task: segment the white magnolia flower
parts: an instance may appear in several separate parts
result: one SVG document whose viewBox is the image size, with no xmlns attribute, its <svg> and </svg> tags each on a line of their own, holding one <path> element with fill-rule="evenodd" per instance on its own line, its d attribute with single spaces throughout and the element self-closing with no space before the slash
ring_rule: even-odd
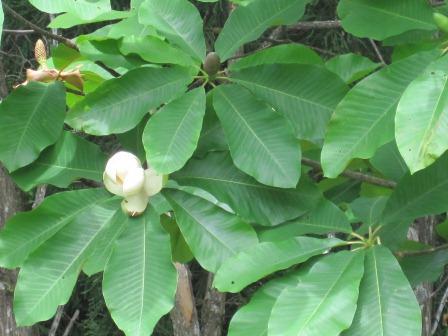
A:
<svg viewBox="0 0 448 336">
<path fill-rule="evenodd" d="M 154 169 L 150 168 L 144 170 L 140 160 L 133 154 L 125 151 L 121 151 L 113 155 L 108 161 L 103 176 L 104 184 L 107 190 L 116 195 L 123 196 L 122 209 L 131 216 L 137 216 L 143 213 L 148 205 L 149 197 L 159 193 L 163 186 L 163 176 L 158 174 Z"/>
</svg>

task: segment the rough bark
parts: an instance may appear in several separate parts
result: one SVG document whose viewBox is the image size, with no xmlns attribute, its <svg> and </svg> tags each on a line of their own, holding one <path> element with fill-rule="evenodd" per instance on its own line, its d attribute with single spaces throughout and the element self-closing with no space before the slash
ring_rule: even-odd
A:
<svg viewBox="0 0 448 336">
<path fill-rule="evenodd" d="M 433 316 L 432 311 L 433 301 L 431 297 L 434 288 L 432 283 L 422 283 L 415 288 L 414 290 L 421 307 L 423 328 L 422 329 L 422 336 L 430 336 L 431 332 Z M 417 220 L 411 228 L 408 235 L 410 239 L 418 241 L 425 244 L 434 245 L 435 241 L 435 236 L 434 231 L 436 220 L 434 216 L 429 216 L 424 218 Z"/>
<path fill-rule="evenodd" d="M 225 293 L 221 293 L 212 287 L 214 275 L 209 272 L 207 280 L 207 285 L 203 303 L 201 311 L 201 318 L 202 334 L 208 336 L 222 336 L 224 317 L 225 319 L 225 305 L 226 297 Z"/>
<path fill-rule="evenodd" d="M 175 302 L 175 306 L 170 314 L 173 326 L 174 336 L 201 336 L 193 291 L 191 279 L 191 274 L 187 266 L 183 264 L 177 263 L 175 264 L 178 274 L 178 283 Z"/>
</svg>

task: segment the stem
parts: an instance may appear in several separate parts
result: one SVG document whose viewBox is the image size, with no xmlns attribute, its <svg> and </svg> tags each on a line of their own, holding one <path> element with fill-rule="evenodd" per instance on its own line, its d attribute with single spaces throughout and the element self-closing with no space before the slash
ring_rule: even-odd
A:
<svg viewBox="0 0 448 336">
<path fill-rule="evenodd" d="M 397 183 L 393 181 L 387 180 L 370 175 L 350 170 L 345 170 L 341 175 L 349 178 L 355 180 L 387 188 L 393 189 L 396 187 Z M 302 163 L 303 165 L 311 167 L 320 171 L 322 171 L 322 167 L 320 163 L 305 157 L 302 157 Z"/>
<path fill-rule="evenodd" d="M 422 250 L 412 251 L 399 251 L 394 254 L 398 257 L 416 256 L 429 254 L 435 252 L 442 250 L 448 249 L 448 244 L 442 244 L 442 245 L 426 249 Z"/>
</svg>

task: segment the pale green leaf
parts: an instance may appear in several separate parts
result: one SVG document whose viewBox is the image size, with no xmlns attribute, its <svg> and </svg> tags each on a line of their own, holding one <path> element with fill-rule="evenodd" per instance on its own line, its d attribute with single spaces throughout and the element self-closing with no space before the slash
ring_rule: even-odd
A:
<svg viewBox="0 0 448 336">
<path fill-rule="evenodd" d="M 30 165 L 16 171 L 12 174 L 12 178 L 22 189 L 27 191 L 40 184 L 51 184 L 61 188 L 65 188 L 73 181 L 79 178 L 83 178 L 101 182 L 106 158 L 98 146 L 71 133 L 64 131 L 57 143 L 53 146 L 46 149 L 38 159 Z"/>
<path fill-rule="evenodd" d="M 369 249 L 366 253 L 364 269 L 365 269 L 364 276 L 361 282 L 358 303 L 358 307 L 350 329 L 343 333 L 344 336 L 357 336 L 361 335 L 370 336 L 378 336 L 401 335 L 405 331 L 406 335 L 411 336 L 420 336 L 422 323 L 420 309 L 411 287 L 395 258 L 389 250 L 381 246 L 377 246 Z"/>
<path fill-rule="evenodd" d="M 304 13 L 305 7 L 311 0 L 258 0 L 252 2 L 246 6 L 239 6 L 232 12 L 218 38 L 215 44 L 215 48 L 223 61 L 234 55 L 237 49 L 246 43 L 256 39 L 268 28 L 272 26 L 292 24 L 300 19 Z"/>
<path fill-rule="evenodd" d="M 350 54 L 339 55 L 334 57 L 330 59 L 325 63 L 325 67 L 330 71 L 336 74 L 343 79 L 345 83 L 349 84 L 353 82 L 361 79 L 375 70 L 381 65 L 372 61 L 368 58 L 357 54 L 350 53 Z"/>
<path fill-rule="evenodd" d="M 286 269 L 296 264 L 304 262 L 313 256 L 321 254 L 329 249 L 342 243 L 342 241 L 334 238 L 326 239 L 322 239 L 307 237 L 298 237 L 276 242 L 264 242 L 250 247 L 226 260 L 218 270 L 214 279 L 214 285 L 218 290 L 235 293 L 240 291 L 250 284 L 268 275 L 277 271 Z"/>
<path fill-rule="evenodd" d="M 299 143 L 295 138 L 292 130 L 282 115 L 275 111 L 267 105 L 259 101 L 246 89 L 237 85 L 218 86 L 214 93 L 214 107 L 223 127 L 230 149 L 233 161 L 238 168 L 250 175 L 263 184 L 283 188 L 295 188 L 299 180 L 301 172 L 300 166 L 301 153 Z"/>
<path fill-rule="evenodd" d="M 168 190 L 164 194 L 172 205 L 178 225 L 193 254 L 203 268 L 214 273 L 226 259 L 246 248 L 259 242 L 252 227 L 236 216 L 225 211 L 211 203 L 199 197 L 194 196 L 178 190 Z"/>
<path fill-rule="evenodd" d="M 151 117 L 143 133 L 143 144 L 146 151 L 146 156 L 147 160 L 154 169 L 160 173 L 169 174 L 182 168 L 191 156 L 196 148 L 200 134 L 205 111 L 206 103 L 205 89 L 201 88 L 197 88 L 185 94 L 179 98 L 162 107 L 156 114 Z"/>
<path fill-rule="evenodd" d="M 377 149 L 392 140 L 394 136 L 394 121 L 395 111 L 399 100 L 406 88 L 419 74 L 423 72 L 430 62 L 440 55 L 439 51 L 418 53 L 386 67 L 362 80 L 347 94 L 337 107 L 329 123 L 322 152 L 321 160 L 325 176 L 333 178 L 339 175 L 354 157 L 365 159 L 372 157 Z"/>
<path fill-rule="evenodd" d="M 301 277 L 299 284 L 295 287 L 286 288 L 280 295 L 272 310 L 271 317 L 269 321 L 268 330 L 268 335 L 297 336 L 337 336 L 345 329 L 349 327 L 355 314 L 360 282 L 363 274 L 363 267 L 364 253 L 360 252 L 356 253 L 347 251 L 343 251 L 323 258 L 314 264 L 307 274 Z M 365 333 L 360 333 L 359 335 L 365 335 Z"/>
<path fill-rule="evenodd" d="M 297 64 L 272 64 L 244 69 L 239 72 L 232 73 L 232 80 L 248 88 L 260 99 L 265 101 L 289 120 L 298 138 L 313 141 L 317 141 L 323 138 L 330 118 L 336 106 L 346 93 L 348 88 L 338 76 L 320 66 Z"/>
<path fill-rule="evenodd" d="M 24 86 L 20 86 L 9 95 L 0 105 L 0 159 L 10 172 L 14 171 L 31 163 L 37 158 L 42 150 L 56 142 L 63 129 L 63 122 L 65 115 L 65 90 L 62 82 L 55 82 L 51 84 L 44 84 L 36 82 L 31 82 Z"/>
<path fill-rule="evenodd" d="M 121 236 L 116 242 L 113 252 L 106 266 L 103 281 L 103 292 L 106 304 L 116 324 L 129 336 L 147 336 L 151 334 L 156 324 L 161 317 L 170 311 L 174 304 L 174 300 L 177 284 L 177 272 L 171 260 L 170 239 L 168 235 L 161 226 L 159 216 L 153 208 L 149 206 L 144 215 L 135 219 L 131 219 L 129 224 Z"/>
<path fill-rule="evenodd" d="M 157 108 L 161 103 L 166 103 L 180 94 L 185 90 L 191 79 L 187 72 L 180 68 L 156 68 L 142 67 L 128 72 L 121 77 L 107 81 L 70 110 L 65 121 L 73 128 L 95 135 L 106 135 L 114 133 L 123 133 L 135 127 L 144 116 L 152 109 Z"/>
</svg>

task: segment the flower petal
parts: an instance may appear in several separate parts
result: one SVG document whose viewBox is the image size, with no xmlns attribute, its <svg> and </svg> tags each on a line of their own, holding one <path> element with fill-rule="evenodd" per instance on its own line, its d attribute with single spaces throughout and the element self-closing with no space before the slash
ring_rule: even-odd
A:
<svg viewBox="0 0 448 336">
<path fill-rule="evenodd" d="M 123 181 L 123 192 L 125 196 L 134 195 L 138 193 L 142 190 L 145 180 L 145 174 L 143 168 L 134 168 L 130 170 L 129 170 L 126 175 Z"/>
<path fill-rule="evenodd" d="M 103 180 L 105 188 L 110 192 L 116 195 L 123 196 L 124 196 L 123 191 L 122 185 L 114 182 L 114 181 L 110 179 L 106 172 L 103 175 Z"/>
<path fill-rule="evenodd" d="M 145 182 L 144 187 L 145 191 L 148 196 L 152 196 L 160 192 L 163 186 L 163 175 L 160 175 L 153 169 L 150 168 L 145 170 Z"/>
<path fill-rule="evenodd" d="M 149 199 L 147 195 L 143 192 L 140 193 L 135 195 L 128 196 L 121 202 L 122 210 L 130 216 L 135 217 L 141 215 L 145 210 L 148 204 Z"/>
<path fill-rule="evenodd" d="M 141 168 L 141 162 L 136 156 L 131 153 L 123 151 L 120 151 L 113 155 L 108 161 L 106 165 L 105 171 L 111 180 L 115 182 L 119 179 L 122 181 L 124 180 L 128 171 L 134 168 Z"/>
</svg>

